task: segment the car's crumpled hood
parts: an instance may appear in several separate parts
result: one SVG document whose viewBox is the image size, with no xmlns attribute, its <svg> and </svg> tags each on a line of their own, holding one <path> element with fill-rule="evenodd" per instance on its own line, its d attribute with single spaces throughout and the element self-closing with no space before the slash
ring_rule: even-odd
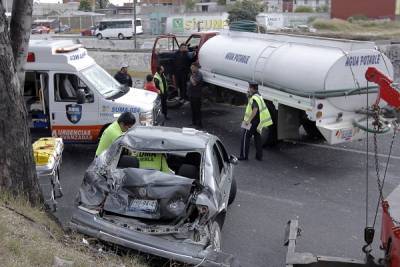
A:
<svg viewBox="0 0 400 267">
<path fill-rule="evenodd" d="M 153 170 L 130 168 L 126 169 L 117 169 L 112 172 L 107 180 L 94 172 L 87 172 L 79 193 L 78 201 L 80 205 L 90 208 L 94 208 L 103 205 L 103 210 L 121 215 L 139 218 L 158 219 L 173 219 L 185 215 L 188 200 L 193 186 L 194 180 L 180 176 L 165 173 Z M 152 203 L 152 209 L 144 203 Z"/>
</svg>

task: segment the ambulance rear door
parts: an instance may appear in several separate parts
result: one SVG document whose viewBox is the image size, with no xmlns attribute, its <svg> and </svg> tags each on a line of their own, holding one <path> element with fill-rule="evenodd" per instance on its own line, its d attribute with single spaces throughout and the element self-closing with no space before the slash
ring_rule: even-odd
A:
<svg viewBox="0 0 400 267">
<path fill-rule="evenodd" d="M 63 138 L 67 142 L 96 142 L 99 134 L 103 126 L 99 124 L 98 95 L 92 90 L 74 73 L 68 73 L 67 72 L 51 72 L 50 77 L 50 83 L 54 90 L 50 90 L 50 115 L 52 135 Z M 84 92 L 84 98 L 82 98 L 82 92 Z"/>
</svg>

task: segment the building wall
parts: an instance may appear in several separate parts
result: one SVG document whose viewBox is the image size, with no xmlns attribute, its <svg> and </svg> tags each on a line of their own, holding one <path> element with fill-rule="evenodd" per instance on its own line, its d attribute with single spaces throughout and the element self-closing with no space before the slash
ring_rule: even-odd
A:
<svg viewBox="0 0 400 267">
<path fill-rule="evenodd" d="M 347 19 L 352 16 L 357 15 L 363 15 L 367 16 L 371 18 L 389 18 L 393 20 L 395 19 L 396 0 L 341 0 L 332 0 L 331 7 L 331 18 Z"/>
</svg>

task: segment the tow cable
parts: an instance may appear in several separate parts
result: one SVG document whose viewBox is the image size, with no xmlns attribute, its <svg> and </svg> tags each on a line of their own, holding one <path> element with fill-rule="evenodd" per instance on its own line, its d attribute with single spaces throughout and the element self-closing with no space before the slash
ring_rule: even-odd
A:
<svg viewBox="0 0 400 267">
<path fill-rule="evenodd" d="M 368 210 L 369 202 L 368 204 L 369 182 L 369 152 L 369 140 L 368 133 L 366 139 L 367 147 L 366 170 L 366 225 L 364 229 L 364 240 L 366 244 L 362 247 L 362 251 L 366 254 L 367 259 L 374 259 L 370 254 L 372 250 L 371 245 L 373 241 L 375 233 L 375 227 L 380 204 L 384 201 L 383 194 L 383 190 L 390 160 L 393 146 L 396 135 L 397 134 L 398 126 L 397 122 L 393 122 L 393 134 L 390 146 L 383 177 L 381 178 L 380 168 L 379 161 L 378 144 L 377 135 L 383 132 L 388 132 L 385 128 L 390 128 L 385 125 L 384 127 L 379 118 L 380 118 L 381 108 L 377 105 L 372 106 L 373 114 L 372 112 L 373 120 L 373 130 L 369 131 L 368 132 L 373 133 L 374 149 L 374 154 L 375 168 L 377 181 L 377 185 L 379 193 L 375 211 L 374 218 L 372 226 L 368 226 Z M 399 223 L 396 221 L 392 218 L 394 223 Z M 368 122 L 368 113 L 367 115 L 367 124 Z M 368 93 L 367 98 L 368 100 Z"/>
</svg>

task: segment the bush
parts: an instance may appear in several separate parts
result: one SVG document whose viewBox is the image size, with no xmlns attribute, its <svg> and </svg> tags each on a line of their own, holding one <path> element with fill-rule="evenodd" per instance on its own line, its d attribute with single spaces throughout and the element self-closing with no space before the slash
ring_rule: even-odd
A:
<svg viewBox="0 0 400 267">
<path fill-rule="evenodd" d="M 319 6 L 316 8 L 316 12 L 321 13 L 327 13 L 329 11 L 329 7 L 326 5 L 321 5 L 323 6 Z"/>
<path fill-rule="evenodd" d="M 312 24 L 312 26 L 318 30 L 337 31 L 350 31 L 354 29 L 354 26 L 350 23 L 344 20 L 336 19 L 328 20 L 330 19 L 316 19 Z"/>
<path fill-rule="evenodd" d="M 307 6 L 298 6 L 295 10 L 294 12 L 299 13 L 313 13 L 314 11 L 315 10 L 311 7 Z"/>
<path fill-rule="evenodd" d="M 357 15 L 355 15 L 348 18 L 347 21 L 351 22 L 352 24 L 352 22 L 361 21 L 366 21 L 370 19 L 367 16 L 360 14 Z"/>
</svg>

